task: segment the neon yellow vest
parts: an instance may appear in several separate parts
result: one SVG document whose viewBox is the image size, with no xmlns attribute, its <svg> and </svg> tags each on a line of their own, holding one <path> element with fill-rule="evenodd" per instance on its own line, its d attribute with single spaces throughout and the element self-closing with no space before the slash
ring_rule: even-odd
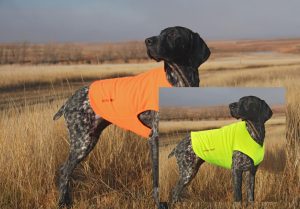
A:
<svg viewBox="0 0 300 209">
<path fill-rule="evenodd" d="M 264 146 L 261 146 L 256 142 L 254 140 L 248 132 L 246 126 L 246 122 L 244 121 L 231 124 L 218 129 L 209 130 L 205 131 L 191 132 L 191 137 L 192 147 L 197 156 L 209 163 L 230 169 L 232 164 L 232 156 L 234 150 L 239 151 L 247 155 L 254 161 L 254 165 L 258 165 L 263 159 L 264 155 Z"/>
</svg>

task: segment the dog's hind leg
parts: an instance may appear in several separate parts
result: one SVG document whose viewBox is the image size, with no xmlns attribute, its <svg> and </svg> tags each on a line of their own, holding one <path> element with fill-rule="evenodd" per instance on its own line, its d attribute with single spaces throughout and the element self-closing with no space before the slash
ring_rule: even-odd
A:
<svg viewBox="0 0 300 209">
<path fill-rule="evenodd" d="M 171 204 L 178 202 L 180 195 L 183 190 L 191 181 L 194 178 L 198 171 L 201 165 L 204 161 L 198 157 L 196 155 L 193 151 L 192 148 L 190 141 L 190 137 L 187 137 L 179 143 L 176 147 L 172 152 L 172 154 L 174 154 L 176 158 L 179 170 L 179 179 L 175 187 L 172 192 L 172 197 Z M 172 156 L 171 154 L 170 157 Z"/>
<path fill-rule="evenodd" d="M 87 97 L 87 89 L 82 89 L 77 92 L 72 97 L 66 104 L 64 110 L 64 114 L 65 118 L 68 128 L 70 140 L 70 150 L 69 155 L 66 161 L 60 169 L 59 183 L 59 204 L 58 202 L 60 208 L 64 206 L 71 207 L 72 202 L 71 198 L 70 189 L 70 178 L 73 171 L 78 164 L 89 154 L 96 144 L 102 131 L 111 123 L 95 115 L 90 106 Z"/>
<path fill-rule="evenodd" d="M 70 178 L 72 173 L 75 168 L 92 150 L 98 141 L 100 135 L 103 129 L 109 125 L 110 123 L 104 120 L 100 120 L 97 124 L 95 129 L 86 130 L 84 133 L 80 133 L 73 129 L 69 131 L 74 133 L 70 133 L 71 145 L 69 155 L 66 161 L 60 169 L 59 186 L 59 191 L 60 195 L 59 200 L 59 207 L 66 205 L 67 207 L 71 207 L 72 201 L 70 187 Z"/>
<path fill-rule="evenodd" d="M 185 169 L 187 170 L 183 171 L 179 171 L 179 179 L 175 187 L 172 192 L 172 200 L 171 202 L 172 204 L 178 202 L 180 195 L 183 190 L 191 181 L 196 175 L 198 171 L 200 166 L 202 163 L 200 159 L 199 159 L 192 168 L 191 168 L 186 167 Z"/>
</svg>

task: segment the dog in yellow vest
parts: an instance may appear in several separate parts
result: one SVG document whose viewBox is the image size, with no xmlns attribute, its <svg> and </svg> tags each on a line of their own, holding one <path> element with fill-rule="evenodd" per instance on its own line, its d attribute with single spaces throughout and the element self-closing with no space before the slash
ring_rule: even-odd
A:
<svg viewBox="0 0 300 209">
<path fill-rule="evenodd" d="M 254 201 L 254 190 L 255 176 L 258 166 L 262 162 L 264 155 L 265 122 L 270 119 L 273 113 L 271 109 L 265 101 L 255 96 L 246 96 L 241 98 L 238 102 L 231 103 L 229 107 L 231 115 L 237 119 L 243 120 L 217 129 L 201 131 L 196 132 L 192 131 L 189 136 L 182 140 L 173 150 L 169 155 L 169 158 L 175 155 L 179 171 L 179 179 L 175 187 L 172 192 L 172 204 L 178 201 L 181 193 L 185 186 L 190 183 L 197 173 L 202 163 L 205 162 L 225 168 L 232 169 L 233 176 L 234 198 L 235 203 L 242 201 L 242 172 L 249 172 L 249 176 L 247 194 L 249 203 Z"/>
<path fill-rule="evenodd" d="M 198 34 L 186 28 L 177 26 L 168 28 L 161 31 L 160 35 L 147 38 L 145 41 L 148 56 L 156 61 L 164 61 L 164 66 L 150 70 L 141 74 L 122 78 L 116 78 L 96 81 L 91 84 L 76 91 L 65 103 L 52 118 L 56 120 L 64 114 L 70 137 L 70 151 L 67 159 L 60 170 L 59 183 L 59 200 L 58 204 L 61 209 L 63 206 L 71 207 L 72 203 L 70 189 L 70 178 L 72 173 L 75 168 L 94 148 L 103 130 L 111 124 L 116 125 L 123 129 L 131 131 L 145 138 L 147 138 L 150 146 L 152 163 L 153 189 L 153 195 L 156 205 L 159 206 L 158 189 L 158 102 L 159 87 L 199 87 L 199 76 L 198 67 L 210 57 L 210 51 L 206 44 Z"/>
</svg>

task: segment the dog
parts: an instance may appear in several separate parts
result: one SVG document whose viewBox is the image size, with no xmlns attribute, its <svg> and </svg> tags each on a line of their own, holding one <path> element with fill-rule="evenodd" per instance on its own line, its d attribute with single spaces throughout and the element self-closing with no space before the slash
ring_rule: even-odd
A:
<svg viewBox="0 0 300 209">
<path fill-rule="evenodd" d="M 249 172 L 249 176 L 247 188 L 247 196 L 248 202 L 254 202 L 254 195 L 255 175 L 259 165 L 263 158 L 264 152 L 265 122 L 270 119 L 273 113 L 271 109 L 265 101 L 255 96 L 246 96 L 239 99 L 239 101 L 229 104 L 229 107 L 231 116 L 237 119 L 242 119 L 242 121 L 234 124 L 223 127 L 220 129 L 196 132 L 191 132 L 191 134 L 178 143 L 169 155 L 168 158 L 175 156 L 179 170 L 179 179 L 171 194 L 171 204 L 176 203 L 179 199 L 182 191 L 191 181 L 196 175 L 201 165 L 206 161 L 210 163 L 231 169 L 233 177 L 234 199 L 235 202 L 242 202 L 242 172 Z M 230 130 L 236 138 L 233 142 L 223 142 L 229 138 L 232 138 Z M 225 137 L 219 135 L 221 130 L 225 136 L 225 128 L 229 131 Z M 214 140 L 207 143 L 206 140 Z M 230 147 L 228 152 L 226 147 Z"/>
<path fill-rule="evenodd" d="M 111 124 L 114 124 L 143 136 L 149 138 L 148 142 L 150 146 L 152 163 L 153 189 L 153 195 L 156 205 L 159 205 L 158 184 L 158 90 L 161 83 L 156 80 L 165 79 L 162 86 L 167 85 L 174 87 L 199 87 L 199 80 L 198 67 L 208 59 L 210 55 L 210 50 L 199 34 L 194 32 L 186 28 L 177 26 L 167 28 L 161 31 L 160 35 L 147 38 L 145 41 L 148 56 L 158 62 L 164 60 L 164 68 L 155 70 L 154 77 L 148 76 L 147 72 L 134 76 L 125 78 L 109 79 L 112 82 L 122 83 L 126 86 L 129 81 L 139 76 L 143 77 L 142 81 L 138 81 L 143 87 L 145 83 L 151 83 L 151 90 L 145 90 L 146 93 L 152 91 L 151 98 L 143 95 L 143 101 L 132 101 L 129 99 L 124 99 L 123 103 L 127 103 L 130 108 L 132 104 L 139 106 L 139 102 L 144 104 L 152 98 L 154 101 L 149 107 L 152 109 L 147 109 L 147 105 L 141 108 L 139 107 L 139 111 L 136 115 L 126 118 L 129 124 L 129 120 L 134 120 L 133 124 L 140 128 L 127 127 L 123 127 L 126 121 L 122 121 L 117 125 L 108 113 L 102 110 L 102 106 L 97 103 L 97 99 L 104 103 L 112 103 L 117 100 L 109 96 L 106 98 L 97 98 L 97 89 L 100 91 L 106 91 L 106 84 L 112 86 L 114 85 L 105 80 L 99 83 L 93 82 L 90 86 L 86 86 L 76 91 L 65 103 L 54 116 L 52 120 L 56 120 L 63 115 L 69 132 L 70 144 L 70 151 L 67 159 L 60 169 L 60 173 L 58 181 L 59 197 L 58 206 L 61 208 L 65 206 L 70 208 L 72 204 L 69 181 L 72 173 L 76 166 L 92 151 L 98 140 L 103 130 Z M 122 107 L 121 109 L 115 108 L 117 113 L 121 114 L 119 118 L 124 118 L 122 113 L 126 108 Z M 140 85 L 131 84 L 129 92 L 140 88 Z M 157 74 L 163 74 L 163 78 L 158 78 Z M 90 100 L 93 100 L 93 108 Z M 104 106 L 106 109 L 111 107 Z M 94 94 L 89 92 L 93 90 Z M 100 112 L 104 114 L 96 114 Z M 113 117 L 118 119 L 118 116 Z M 139 128 L 143 129 L 141 132 Z"/>
</svg>

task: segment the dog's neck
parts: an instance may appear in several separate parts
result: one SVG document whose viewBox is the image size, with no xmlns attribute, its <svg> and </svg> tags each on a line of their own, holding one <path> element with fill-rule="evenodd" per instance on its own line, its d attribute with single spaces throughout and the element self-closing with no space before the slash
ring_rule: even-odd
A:
<svg viewBox="0 0 300 209">
<path fill-rule="evenodd" d="M 248 131 L 251 136 L 256 142 L 262 146 L 263 146 L 265 135 L 265 128 L 264 124 L 260 122 L 256 122 L 248 121 L 246 119 L 246 126 Z"/>
<path fill-rule="evenodd" d="M 199 87 L 199 83 L 200 81 L 199 76 L 198 69 L 194 68 L 190 66 L 186 66 L 173 63 L 169 63 L 165 62 L 164 66 L 166 74 L 167 79 L 173 87 Z"/>
</svg>

